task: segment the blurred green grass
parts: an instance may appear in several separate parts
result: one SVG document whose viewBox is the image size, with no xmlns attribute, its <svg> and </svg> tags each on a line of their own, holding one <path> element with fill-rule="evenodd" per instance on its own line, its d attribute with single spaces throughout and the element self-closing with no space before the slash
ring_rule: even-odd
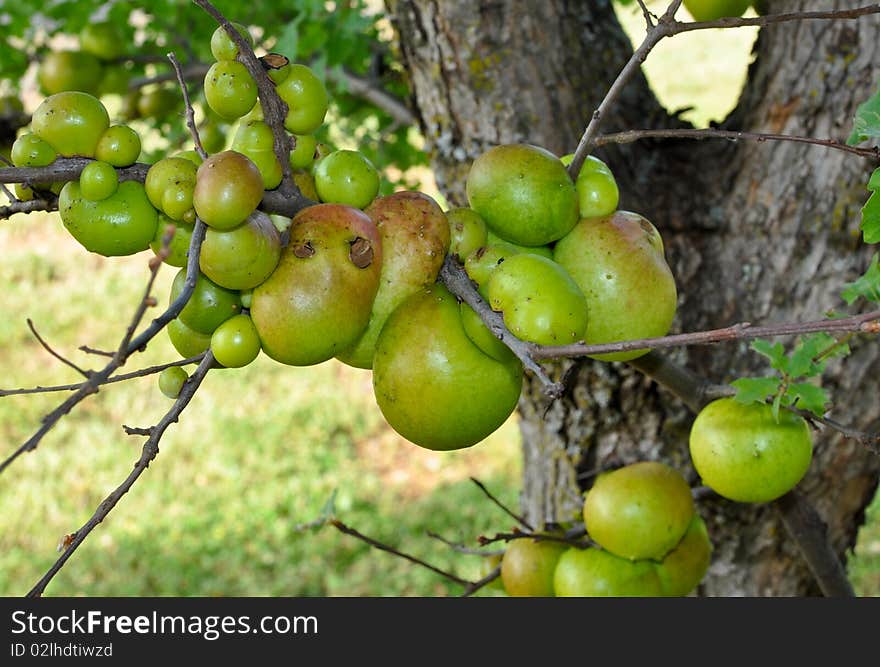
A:
<svg viewBox="0 0 880 667">
<path fill-rule="evenodd" d="M 401 559 L 378 551 L 331 528 L 301 531 L 296 528 L 315 519 L 335 489 L 338 517 L 360 531 L 470 579 L 480 576 L 482 558 L 456 553 L 425 534 L 429 530 L 474 547 L 478 535 L 508 529 L 511 522 L 467 478 L 478 477 L 506 504 L 516 507 L 521 465 L 516 417 L 482 444 L 461 452 L 435 453 L 408 444 L 385 425 L 372 396 L 369 373 L 332 362 L 308 368 L 284 367 L 262 356 L 246 369 L 213 371 L 179 422 L 167 431 L 155 462 L 49 586 L 48 595 L 119 596 L 417 596 L 458 594 L 459 587 Z M 79 378 L 40 348 L 25 326 L 28 316 L 51 344 L 85 368 L 102 364 L 76 349 L 81 345 L 113 349 L 146 285 L 148 254 L 108 260 L 85 252 L 66 234 L 56 216 L 32 214 L 0 223 L 0 280 L 4 286 L 4 317 L 0 319 L 0 388 L 76 382 Z M 120 425 L 149 426 L 170 406 L 151 377 L 105 388 L 62 420 L 35 451 L 25 455 L 4 474 L 0 488 L 0 596 L 24 595 L 57 557 L 56 547 L 62 537 L 80 526 L 104 497 L 127 475 L 140 453 L 143 438 L 126 436 Z M 661 45 L 645 66 L 650 81 L 669 108 L 694 107 L 685 117 L 700 126 L 722 118 L 733 106 L 748 65 L 752 34 L 728 30 L 721 35 L 694 33 Z M 63 398 L 54 394 L 0 399 L 0 456 L 6 456 L 37 428 L 40 418 Z M 872 506 L 849 569 L 860 595 L 880 595 L 880 497 Z M 131 360 L 126 370 L 177 358 L 164 333 L 144 353 Z M 163 305 L 176 269 L 164 266 L 155 291 Z M 623 16 L 628 30 L 637 36 L 643 19 L 637 13 Z M 657 12 L 665 3 L 648 3 Z"/>
</svg>

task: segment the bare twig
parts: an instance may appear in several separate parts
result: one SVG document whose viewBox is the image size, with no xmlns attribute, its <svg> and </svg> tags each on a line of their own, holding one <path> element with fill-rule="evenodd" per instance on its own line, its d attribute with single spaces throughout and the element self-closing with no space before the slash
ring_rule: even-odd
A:
<svg viewBox="0 0 880 667">
<path fill-rule="evenodd" d="M 156 374 L 170 367 L 184 366 L 200 362 L 204 355 L 203 353 L 196 356 L 152 366 L 128 373 L 110 376 L 103 384 L 107 385 Z M 10 390 L 0 389 L 0 398 L 18 395 L 25 395 L 66 391 L 75 391 L 81 389 L 86 382 L 70 384 L 28 388 L 8 389 Z"/>
<path fill-rule="evenodd" d="M 206 159 L 208 155 L 203 146 L 196 126 L 193 108 L 190 100 L 185 78 L 180 64 L 174 53 L 171 52 L 166 55 L 173 66 L 184 100 L 186 124 L 190 132 L 194 142 L 195 150 L 202 159 Z"/>
<path fill-rule="evenodd" d="M 815 138 L 791 135 L 730 131 L 709 128 L 704 129 L 632 130 L 597 136 L 594 145 L 598 147 L 609 144 L 625 144 L 646 139 L 686 139 L 697 140 L 722 139 L 734 141 L 745 140 L 760 142 L 790 142 L 810 144 L 846 152 L 869 159 L 880 159 L 880 147 L 862 148 L 848 145 L 835 140 Z"/>
<path fill-rule="evenodd" d="M 521 340 L 512 334 L 505 325 L 501 314 L 491 309 L 477 291 L 458 260 L 451 254 L 446 257 L 440 272 L 440 279 L 453 294 L 474 309 L 492 333 L 503 342 L 540 381 L 547 396 L 555 400 L 561 396 L 564 390 L 563 384 L 551 381 L 545 370 L 535 361 L 533 354 L 534 345 Z"/>
<path fill-rule="evenodd" d="M 512 511 L 491 493 L 483 483 L 474 477 L 470 477 L 470 479 L 486 496 L 492 502 L 508 515 L 529 531 L 534 531 L 534 527 L 522 516 Z"/>
<path fill-rule="evenodd" d="M 650 30 L 654 25 L 654 20 L 653 15 L 648 8 L 644 0 L 637 0 L 642 13 L 645 20 L 647 29 Z"/>
<path fill-rule="evenodd" d="M 757 326 L 747 322 L 735 324 L 725 328 L 644 339 L 589 345 L 582 343 L 562 346 L 532 346 L 531 353 L 535 359 L 545 359 L 587 356 L 644 349 L 657 349 L 710 344 L 726 341 L 766 338 L 824 332 L 851 332 L 871 334 L 879 333 L 875 324 L 880 320 L 880 309 L 853 316 L 837 319 L 825 318 L 817 320 Z"/>
<path fill-rule="evenodd" d="M 832 418 L 825 416 L 819 416 L 806 410 L 799 409 L 789 406 L 788 409 L 798 414 L 810 422 L 821 424 L 838 432 L 846 438 L 857 441 L 876 454 L 880 454 L 880 432 L 870 432 L 862 431 L 846 425 Z"/>
<path fill-rule="evenodd" d="M 426 535 L 431 538 L 441 542 L 456 552 L 468 555 L 490 556 L 503 554 L 503 550 L 489 551 L 482 549 L 470 547 L 465 545 L 448 539 L 433 531 L 426 531 Z"/>
<path fill-rule="evenodd" d="M 116 351 L 110 351 L 102 350 L 91 347 L 87 345 L 81 345 L 78 349 L 88 354 L 99 356 L 108 357 L 112 358 Z"/>
<path fill-rule="evenodd" d="M 466 587 L 471 585 L 472 583 L 454 574 L 441 569 L 421 559 L 401 551 L 389 545 L 385 544 L 367 536 L 337 519 L 333 518 L 328 521 L 328 523 L 344 534 L 354 537 L 377 549 L 387 552 L 426 568 L 435 573 L 449 580 Z"/>
<path fill-rule="evenodd" d="M 570 545 L 579 548 L 586 548 L 594 545 L 589 539 L 581 539 L 586 537 L 586 532 L 582 525 L 575 530 L 563 534 L 553 533 L 528 531 L 530 532 L 521 531 L 517 528 L 507 533 L 500 532 L 490 537 L 482 535 L 478 537 L 478 543 L 483 546 L 499 542 L 509 542 L 513 540 L 529 538 L 539 541 L 552 541 Z"/>
<path fill-rule="evenodd" d="M 501 573 L 501 566 L 498 565 L 489 572 L 489 573 L 479 580 L 468 584 L 461 596 L 462 597 L 468 597 L 477 591 L 499 578 Z"/>
<path fill-rule="evenodd" d="M 568 169 L 570 175 L 575 179 L 588 155 L 594 147 L 594 139 L 598 132 L 599 126 L 629 81 L 639 69 L 657 43 L 671 34 L 672 25 L 675 25 L 674 15 L 681 5 L 682 0 L 672 0 L 666 11 L 646 33 L 644 41 L 634 52 L 609 89 L 604 98 L 594 112 L 580 140 Z"/>
<path fill-rule="evenodd" d="M 81 369 L 80 367 L 57 352 L 47 343 L 37 331 L 33 322 L 29 317 L 26 321 L 31 332 L 43 348 L 51 355 L 87 379 L 91 376 L 91 372 Z"/>
<path fill-rule="evenodd" d="M 673 35 L 698 30 L 720 28 L 763 27 L 787 22 L 811 20 L 852 20 L 874 14 L 880 13 L 880 4 L 877 3 L 856 8 L 839 10 L 823 11 L 804 11 L 769 14 L 755 17 L 729 17 L 711 21 L 695 22 L 675 22 Z"/>
<path fill-rule="evenodd" d="M 177 421 L 180 415 L 190 402 L 207 373 L 213 365 L 213 355 L 208 351 L 192 375 L 187 380 L 174 404 L 160 421 L 150 430 L 148 439 L 143 446 L 141 455 L 130 474 L 126 478 L 109 496 L 102 501 L 90 519 L 74 533 L 75 537 L 68 543 L 62 554 L 47 572 L 28 593 L 26 597 L 38 597 L 42 595 L 46 587 L 86 538 L 108 515 L 137 480 L 147 469 L 159 452 L 159 442 L 169 426 Z"/>
<path fill-rule="evenodd" d="M 156 83 L 163 83 L 178 80 L 178 75 L 174 72 L 166 72 L 152 76 L 136 77 L 131 79 L 128 85 L 129 90 L 137 90 L 148 85 Z M 209 69 L 210 65 L 206 63 L 194 63 L 183 68 L 182 71 L 183 78 L 187 81 L 191 81 L 198 82 L 203 80 Z M 157 57 L 157 62 L 164 62 L 165 58 Z"/>
<path fill-rule="evenodd" d="M 358 75 L 347 69 L 342 69 L 336 77 L 347 87 L 349 93 L 354 96 L 365 100 L 387 113 L 399 124 L 410 126 L 417 124 L 417 119 L 412 111 L 398 98 L 394 96 L 370 79 Z"/>
</svg>

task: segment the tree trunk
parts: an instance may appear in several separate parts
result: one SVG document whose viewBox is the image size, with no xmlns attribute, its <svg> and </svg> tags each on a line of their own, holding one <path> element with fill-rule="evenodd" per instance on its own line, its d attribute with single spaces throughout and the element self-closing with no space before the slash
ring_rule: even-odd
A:
<svg viewBox="0 0 880 667">
<path fill-rule="evenodd" d="M 849 154 L 801 144 L 645 141 L 596 152 L 611 165 L 621 187 L 621 206 L 651 218 L 665 239 L 667 257 L 679 287 L 679 307 L 673 331 L 693 331 L 735 323 L 812 319 L 843 305 L 838 296 L 841 285 L 862 273 L 872 250 L 860 242 L 858 226 L 870 165 Z M 464 3 L 429 0 L 389 0 L 421 122 L 440 187 L 454 204 L 465 204 L 464 181 L 471 161 L 490 145 L 519 142 L 538 144 L 560 154 L 573 151 L 589 117 L 632 52 L 608 0 L 483 0 Z M 682 401 L 627 365 L 580 360 L 554 364 L 553 372 L 575 378 L 568 396 L 548 407 L 536 383 L 528 379 L 520 403 L 524 463 L 523 512 L 535 523 L 575 519 L 595 470 L 643 459 L 664 459 L 699 483 L 688 458 L 687 439 L 693 416 Z M 856 106 L 873 92 L 880 60 L 880 20 L 872 17 L 853 21 L 794 23 L 762 29 L 746 89 L 727 124 L 732 128 L 846 139 Z M 712 498 L 699 501 L 715 546 L 712 566 L 699 591 L 705 595 L 807 595 L 819 590 L 798 549 L 786 533 L 774 505 L 745 505 Z M 817 432 L 814 463 L 799 488 L 825 520 L 834 549 L 843 558 L 854 543 L 865 509 L 877 487 L 880 459 L 856 442 Z M 880 408 L 876 400 L 848 399 L 879 394 L 880 354 L 875 341 L 854 341 L 852 357 L 830 366 L 823 383 L 833 391 L 835 419 L 865 429 L 877 426 Z M 665 356 L 714 383 L 769 373 L 766 364 L 743 343 L 672 351 Z M 601 128 L 605 132 L 681 125 L 660 107 L 643 77 L 637 76 Z M 810 1 L 780 1 L 771 4 L 771 11 L 811 8 Z"/>
</svg>

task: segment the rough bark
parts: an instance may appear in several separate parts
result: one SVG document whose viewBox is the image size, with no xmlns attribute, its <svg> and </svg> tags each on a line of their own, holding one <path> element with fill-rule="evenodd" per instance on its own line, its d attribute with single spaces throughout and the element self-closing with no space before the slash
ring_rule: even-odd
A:
<svg viewBox="0 0 880 667">
<path fill-rule="evenodd" d="M 676 332 L 721 326 L 737 321 L 778 321 L 814 317 L 841 305 L 839 286 L 864 271 L 870 251 L 858 240 L 858 214 L 870 165 L 849 155 L 801 145 L 665 142 L 644 142 L 600 153 L 611 165 L 622 187 L 621 205 L 648 216 L 662 232 L 680 293 Z M 455 203 L 464 203 L 463 186 L 470 161 L 489 145 L 521 141 L 542 145 L 560 154 L 573 150 L 590 114 L 632 51 L 607 0 L 438 2 L 434 0 L 399 0 L 388 3 L 399 31 L 402 52 L 440 186 Z M 664 459 L 696 479 L 687 453 L 687 435 L 693 415 L 680 400 L 628 366 L 587 361 L 557 363 L 553 371 L 576 379 L 568 396 L 548 408 L 538 388 L 528 381 L 520 403 L 524 464 L 523 510 L 532 522 L 573 518 L 595 469 L 642 459 Z M 738 129 L 845 138 L 857 104 L 871 93 L 878 77 L 880 21 L 870 18 L 853 22 L 793 24 L 763 30 L 740 104 L 727 124 Z M 702 499 L 699 509 L 709 522 L 715 548 L 712 566 L 700 592 L 706 595 L 813 595 L 819 590 L 772 505 L 752 506 Z M 853 546 L 864 509 L 876 490 L 880 459 L 849 440 L 817 433 L 815 461 L 799 489 L 818 510 L 841 557 Z M 855 342 L 852 358 L 830 369 L 825 382 L 835 396 L 834 417 L 866 429 L 880 419 L 880 404 L 859 398 L 878 395 L 880 356 L 875 342 Z M 672 358 L 713 382 L 726 382 L 741 374 L 766 374 L 766 366 L 743 343 L 672 352 Z M 660 107 L 642 77 L 632 82 L 603 131 L 677 125 Z M 775 2 L 770 10 L 807 8 L 816 3 L 796 0 Z"/>
</svg>

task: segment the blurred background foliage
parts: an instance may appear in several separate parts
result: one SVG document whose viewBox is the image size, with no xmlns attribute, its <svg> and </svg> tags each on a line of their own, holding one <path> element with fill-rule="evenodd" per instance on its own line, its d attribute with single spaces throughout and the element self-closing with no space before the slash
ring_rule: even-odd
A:
<svg viewBox="0 0 880 667">
<path fill-rule="evenodd" d="M 474 549 L 479 535 L 509 530 L 512 522 L 468 478 L 477 477 L 506 504 L 516 507 L 521 462 L 516 416 L 482 444 L 461 452 L 439 453 L 420 449 L 400 438 L 384 423 L 372 396 L 370 373 L 332 361 L 310 368 L 287 368 L 262 356 L 246 369 L 213 371 L 182 418 L 163 438 L 160 454 L 147 473 L 75 555 L 47 590 L 49 595 L 276 596 L 446 595 L 461 592 L 456 584 L 329 528 L 304 530 L 334 493 L 337 516 L 358 530 L 472 580 L 482 575 L 485 558 L 456 552 L 426 534 L 429 530 Z M 123 86 L 101 97 L 118 122 L 129 122 L 145 139 L 141 161 L 152 162 L 165 153 L 192 147 L 182 119 L 182 95 L 171 83 L 175 99 L 154 114 L 139 113 L 130 98 L 157 87 L 171 76 L 166 54 L 172 49 L 190 72 L 199 128 L 218 150 L 228 147 L 236 128 L 205 113 L 198 72 L 211 62 L 209 38 L 216 26 L 206 14 L 186 0 L 120 1 L 0 2 L 0 148 L 7 151 L 17 129 L 42 99 L 37 77 L 40 59 L 51 50 L 78 48 L 78 34 L 87 24 L 107 20 L 123 30 L 124 55 L 104 67 L 122 72 Z M 4 315 L 0 320 L 0 386 L 6 388 L 76 382 L 79 377 L 47 355 L 26 329 L 27 317 L 54 346 L 84 367 L 101 364 L 77 347 L 114 348 L 146 283 L 148 254 L 109 259 L 83 252 L 53 214 L 18 215 L 0 225 L 0 282 L 4 287 Z M 248 26 L 259 53 L 274 51 L 311 66 L 326 80 L 334 102 L 319 138 L 334 147 L 359 149 L 383 171 L 383 191 L 418 187 L 437 197 L 419 130 L 349 90 L 353 77 L 406 103 L 406 78 L 395 51 L 393 30 L 379 0 L 282 0 L 245 3 L 217 0 L 214 4 L 230 19 Z M 85 521 L 105 495 L 123 479 L 140 453 L 141 438 L 125 436 L 120 425 L 145 426 L 155 423 L 170 405 L 151 377 L 107 387 L 67 416 L 34 452 L 23 457 L 0 479 L 0 595 L 23 595 L 55 560 L 58 541 Z M 692 32 L 660 45 L 645 65 L 645 73 L 663 103 L 699 127 L 724 118 L 734 105 L 749 65 L 754 30 Z M 34 431 L 40 419 L 64 394 L 0 398 L 0 456 L 5 457 Z M 880 502 L 874 502 L 848 568 L 860 595 L 880 595 Z M 124 370 L 177 358 L 163 334 Z M 631 39 L 639 40 L 645 26 L 636 2 L 617 8 Z M 164 267 L 155 290 L 164 305 L 176 269 Z M 665 0 L 647 3 L 656 13 L 665 8 Z"/>
</svg>

